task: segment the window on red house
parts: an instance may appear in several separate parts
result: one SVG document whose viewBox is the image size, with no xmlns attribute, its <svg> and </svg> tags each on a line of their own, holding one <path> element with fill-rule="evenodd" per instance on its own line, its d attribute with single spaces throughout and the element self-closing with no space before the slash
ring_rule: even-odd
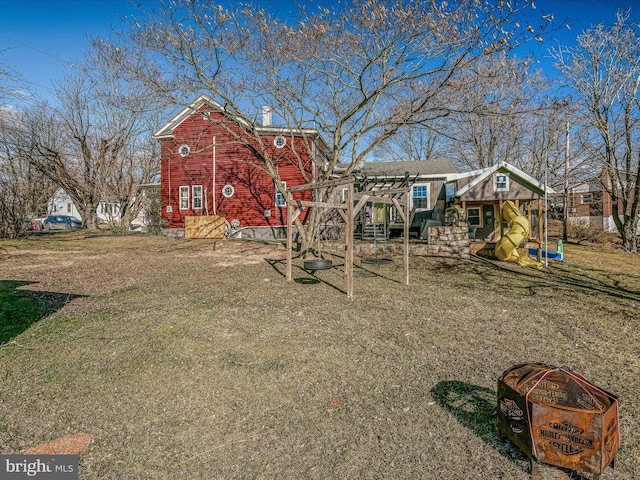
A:
<svg viewBox="0 0 640 480">
<path fill-rule="evenodd" d="M 181 186 L 179 191 L 180 193 L 180 209 L 183 210 L 189 209 L 189 187 L 187 186 Z"/>
<path fill-rule="evenodd" d="M 275 190 L 275 205 L 279 207 L 284 206 L 286 205 L 286 201 L 285 197 L 281 194 L 280 190 L 279 190 L 276 185 Z M 286 190 L 286 182 L 281 182 L 282 186 L 283 189 Z"/>
<path fill-rule="evenodd" d="M 202 186 L 193 186 L 192 189 L 192 201 L 193 209 L 202 209 Z"/>
</svg>

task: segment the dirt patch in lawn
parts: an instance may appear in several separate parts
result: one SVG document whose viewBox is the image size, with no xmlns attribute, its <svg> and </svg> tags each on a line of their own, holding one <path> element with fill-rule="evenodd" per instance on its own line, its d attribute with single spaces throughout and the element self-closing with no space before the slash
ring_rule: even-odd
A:
<svg viewBox="0 0 640 480">
<path fill-rule="evenodd" d="M 29 455 L 76 455 L 88 450 L 90 445 L 93 440 L 93 435 L 82 433 L 75 434 L 69 434 L 51 441 L 23 451 L 22 454 Z"/>
</svg>

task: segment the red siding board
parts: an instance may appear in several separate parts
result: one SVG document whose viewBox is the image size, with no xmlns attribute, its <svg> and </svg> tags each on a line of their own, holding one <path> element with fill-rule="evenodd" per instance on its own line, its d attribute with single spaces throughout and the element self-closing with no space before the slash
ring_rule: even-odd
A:
<svg viewBox="0 0 640 480">
<path fill-rule="evenodd" d="M 162 141 L 161 186 L 163 217 L 173 226 L 184 227 L 184 218 L 188 215 L 216 214 L 239 220 L 242 226 L 273 226 L 286 225 L 286 207 L 276 207 L 274 181 L 250 148 L 237 142 L 228 130 L 229 126 L 214 124 L 200 114 L 192 114 L 174 130 L 174 138 Z M 308 170 L 304 178 L 288 145 L 282 149 L 276 149 L 273 145 L 273 137 L 264 137 L 265 147 L 276 156 L 278 172 L 287 187 L 304 184 L 311 178 L 311 158 L 301 138 L 296 139 L 295 148 L 301 155 L 303 163 Z M 203 186 L 203 209 L 179 210 L 179 186 L 189 186 L 190 194 L 194 185 Z M 233 131 L 252 141 L 253 147 L 259 150 L 258 142 L 234 123 Z M 234 187 L 234 195 L 228 198 L 223 196 L 222 189 L 226 184 Z M 177 152 L 183 143 L 190 147 L 190 154 L 182 158 Z M 311 199 L 312 193 L 308 191 L 296 196 L 301 199 Z M 166 206 L 171 206 L 172 213 L 167 213 Z M 265 211 L 270 211 L 270 216 L 265 216 Z M 223 117 L 217 112 L 217 120 Z"/>
</svg>

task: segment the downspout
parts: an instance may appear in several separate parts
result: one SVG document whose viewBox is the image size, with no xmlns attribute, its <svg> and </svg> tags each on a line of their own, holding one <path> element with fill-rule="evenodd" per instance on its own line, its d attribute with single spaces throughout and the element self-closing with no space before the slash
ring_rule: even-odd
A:
<svg viewBox="0 0 640 480">
<path fill-rule="evenodd" d="M 316 140 L 313 138 L 311 138 L 312 144 L 311 148 L 312 152 L 312 183 L 316 184 L 317 180 L 317 172 L 318 164 L 317 159 L 316 144 Z M 316 201 L 318 197 L 317 196 L 317 190 L 313 188 L 312 193 L 312 201 Z"/>
<path fill-rule="evenodd" d="M 216 189 L 216 138 L 217 137 L 213 136 L 212 159 L 212 178 L 213 188 L 212 192 L 213 200 L 213 215 L 217 217 L 216 194 L 217 190 Z"/>
<path fill-rule="evenodd" d="M 312 183 L 315 183 L 317 179 L 317 159 L 316 144 L 314 139 L 312 139 Z"/>
</svg>

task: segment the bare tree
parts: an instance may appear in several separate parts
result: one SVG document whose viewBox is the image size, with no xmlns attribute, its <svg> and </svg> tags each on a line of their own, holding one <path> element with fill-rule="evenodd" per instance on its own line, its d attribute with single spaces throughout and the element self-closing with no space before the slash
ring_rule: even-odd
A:
<svg viewBox="0 0 640 480">
<path fill-rule="evenodd" d="M 445 149 L 444 135 L 438 133 L 447 127 L 438 127 L 433 124 L 428 127 L 421 125 L 410 124 L 399 128 L 396 134 L 380 145 L 376 152 L 377 157 L 386 161 L 403 161 L 426 160 L 441 158 L 444 155 Z"/>
<path fill-rule="evenodd" d="M 24 112 L 15 107 L 4 103 L 18 99 L 22 100 L 18 86 L 21 82 L 21 76 L 10 67 L 0 62 L 0 237 L 14 238 L 26 234 L 30 227 L 29 220 L 45 211 L 46 201 L 53 192 L 51 184 L 20 154 L 16 144 L 16 126 L 23 124 Z"/>
<path fill-rule="evenodd" d="M 97 207 L 102 202 L 118 205 L 120 222 L 129 222 L 140 207 L 135 201 L 139 185 L 150 181 L 159 170 L 156 148 L 151 142 L 149 116 L 157 114 L 155 99 L 143 86 L 122 75 L 112 61 L 112 57 L 97 49 L 89 50 L 85 62 L 55 87 L 59 107 L 54 108 L 44 104 L 31 109 L 23 125 L 20 144 L 21 152 L 36 168 L 70 196 L 82 217 L 84 226 L 89 229 L 97 229 Z M 111 52 L 116 59 L 123 52 Z"/>
<path fill-rule="evenodd" d="M 488 167 L 505 160 L 524 170 L 535 170 L 533 159 L 525 147 L 532 130 L 540 127 L 540 121 L 544 121 L 544 104 L 541 97 L 546 84 L 539 71 L 532 70 L 531 59 L 511 58 L 501 52 L 496 55 L 480 59 L 473 67 L 462 72 L 457 77 L 449 95 L 451 108 L 455 110 L 448 120 L 446 133 L 449 139 L 448 145 L 452 153 L 454 162 L 464 168 L 480 169 Z"/>
<path fill-rule="evenodd" d="M 563 168 L 565 156 L 565 137 L 567 114 L 560 103 L 553 101 L 549 103 L 543 101 L 539 104 L 537 109 L 531 112 L 528 119 L 523 120 L 521 143 L 518 153 L 520 155 L 519 162 L 521 163 L 520 167 L 535 178 L 541 179 L 546 176 L 548 185 L 561 184 L 563 180 Z"/>
<path fill-rule="evenodd" d="M 461 72 L 472 67 L 479 60 L 537 35 L 538 24 L 526 24 L 524 15 L 534 3 L 526 0 L 488 2 L 473 0 L 462 0 L 450 3 L 427 0 L 358 0 L 329 9 L 321 8 L 311 13 L 301 10 L 298 21 L 283 21 L 263 10 L 244 7 L 229 11 L 206 0 L 172 0 L 161 3 L 159 11 L 146 13 L 132 22 L 129 38 L 138 50 L 148 54 L 147 69 L 137 73 L 162 96 L 180 104 L 204 91 L 218 100 L 228 112 L 250 125 L 255 125 L 255 113 L 264 105 L 272 106 L 282 124 L 298 132 L 310 127 L 317 129 L 330 146 L 323 173 L 327 178 L 337 175 L 348 176 L 359 163 L 405 128 L 414 125 L 427 125 L 449 113 L 449 107 L 441 102 L 441 95 Z M 277 170 L 266 149 L 258 148 L 256 152 L 266 170 L 280 186 Z M 314 213 L 309 219 L 312 233 L 320 216 Z M 257 143 L 261 144 L 259 129 L 253 128 Z M 322 193 L 326 198 L 332 191 Z"/>
<path fill-rule="evenodd" d="M 21 79 L 19 74 L 9 66 L 2 62 L 0 62 L 0 106 L 4 104 L 8 99 L 14 97 L 17 84 Z M 0 51 L 1 56 L 5 51 Z"/>
<path fill-rule="evenodd" d="M 613 25 L 601 24 L 580 34 L 576 48 L 560 47 L 551 51 L 556 66 L 576 92 L 576 100 L 584 114 L 581 127 L 590 131 L 590 137 L 596 149 L 593 153 L 603 172 L 602 188 L 611 196 L 613 220 L 618 231 L 622 235 L 623 247 L 630 252 L 638 252 L 638 239 L 637 232 L 640 210 L 640 175 L 638 164 L 640 153 L 640 38 L 637 24 L 628 23 L 628 14 L 619 12 Z"/>
<path fill-rule="evenodd" d="M 47 200 L 53 192 L 53 187 L 25 158 L 20 156 L 15 146 L 14 135 L 16 130 L 14 125 L 21 122 L 22 112 L 11 108 L 0 109 L 0 238 L 14 238 L 26 234 L 30 227 L 29 220 L 45 211 Z"/>
</svg>

